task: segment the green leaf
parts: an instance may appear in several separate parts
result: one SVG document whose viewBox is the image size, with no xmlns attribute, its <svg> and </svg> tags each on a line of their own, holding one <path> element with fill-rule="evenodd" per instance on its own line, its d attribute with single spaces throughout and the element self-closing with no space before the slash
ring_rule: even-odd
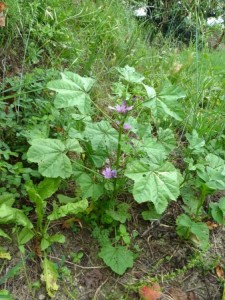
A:
<svg viewBox="0 0 225 300">
<path fill-rule="evenodd" d="M 42 272 L 41 278 L 46 284 L 46 289 L 49 296 L 49 297 L 53 298 L 55 295 L 55 293 L 58 289 L 57 281 L 58 277 L 58 274 L 57 269 L 54 263 L 50 261 L 45 257 L 42 264 L 43 274 Z"/>
<path fill-rule="evenodd" d="M 118 72 L 121 74 L 123 79 L 131 83 L 138 83 L 140 84 L 146 78 L 142 76 L 142 75 L 137 72 L 136 72 L 134 67 L 130 67 L 127 65 L 123 68 L 117 68 Z"/>
<path fill-rule="evenodd" d="M 218 203 L 210 203 L 209 205 L 211 214 L 213 218 L 217 223 L 221 224 L 225 224 L 225 197 L 222 197 Z"/>
<path fill-rule="evenodd" d="M 188 139 L 189 144 L 188 148 L 191 149 L 193 154 L 199 154 L 204 153 L 205 140 L 202 138 L 200 138 L 196 130 L 194 130 L 193 129 L 192 134 L 187 133 L 186 135 L 187 141 Z"/>
<path fill-rule="evenodd" d="M 145 87 L 149 100 L 143 102 L 143 106 L 150 108 L 154 117 L 161 118 L 163 119 L 165 115 L 166 115 L 170 116 L 179 121 L 183 120 L 183 108 L 181 104 L 176 100 L 178 100 L 185 97 L 186 96 L 182 89 L 179 89 L 181 88 L 170 85 L 163 86 L 164 87 L 160 93 L 159 93 L 154 97 L 153 98 L 153 93 L 151 88 L 147 86 L 145 86 Z"/>
<path fill-rule="evenodd" d="M 33 226 L 32 224 L 26 216 L 21 210 L 7 206 L 6 204 L 2 204 L 1 206 L 0 204 L 0 224 L 3 224 L 14 223 L 18 225 L 21 225 L 28 228 L 32 228 Z"/>
<path fill-rule="evenodd" d="M 87 202 L 86 198 L 75 203 L 69 203 L 65 205 L 58 207 L 54 208 L 53 212 L 46 218 L 49 220 L 56 220 L 60 218 L 64 217 L 70 214 L 74 214 L 73 215 L 83 212 L 87 209 L 88 205 L 88 200 Z"/>
<path fill-rule="evenodd" d="M 73 139 L 68 139 L 67 141 L 66 139 L 65 146 L 67 151 L 69 151 L 78 153 L 82 153 L 83 151 L 83 150 L 78 141 L 79 140 Z"/>
<path fill-rule="evenodd" d="M 41 241 L 41 251 L 45 251 L 46 249 L 54 243 L 56 242 L 61 243 L 65 243 L 65 236 L 62 234 L 57 234 L 50 236 L 47 234 L 45 234 Z"/>
<path fill-rule="evenodd" d="M 90 91 L 95 82 L 96 81 L 92 78 L 88 77 L 82 77 L 79 75 L 75 73 L 68 71 L 63 72 L 65 73 L 61 73 L 62 78 L 66 78 L 71 80 L 77 85 L 78 89 L 88 92 Z"/>
<path fill-rule="evenodd" d="M 37 189 L 38 193 L 42 199 L 43 200 L 44 200 L 51 197 L 58 189 L 61 182 L 61 179 L 59 178 L 46 178 L 41 182 L 39 183 Z"/>
<path fill-rule="evenodd" d="M 126 229 L 126 226 L 122 224 L 120 224 L 119 229 L 120 235 L 125 244 L 128 245 L 130 244 L 130 238 L 129 234 Z"/>
<path fill-rule="evenodd" d="M 98 148 L 95 150 L 94 151 L 89 143 L 87 143 L 86 146 L 85 153 L 87 154 L 87 158 L 95 165 L 95 167 L 99 168 L 103 166 L 108 155 L 107 151 L 103 148 Z"/>
<path fill-rule="evenodd" d="M 3 237 L 8 239 L 11 240 L 11 237 L 7 234 L 0 228 L 0 237 Z M 1 222 L 1 221 L 0 220 L 0 222 Z"/>
<path fill-rule="evenodd" d="M 58 194 L 57 197 L 60 203 L 62 204 L 73 203 L 77 201 L 77 200 L 76 198 L 72 198 L 64 195 Z"/>
<path fill-rule="evenodd" d="M 149 161 L 140 161 L 136 160 L 129 163 L 126 168 L 125 175 L 135 181 L 133 188 L 133 194 L 134 198 L 138 203 L 147 202 L 152 202 L 154 205 L 157 213 L 160 214 L 164 212 L 170 200 L 176 200 L 180 193 L 179 188 L 180 184 L 182 181 L 182 177 L 178 170 L 170 163 L 166 162 L 160 165 L 154 164 Z"/>
<path fill-rule="evenodd" d="M 93 149 L 96 150 L 100 148 L 112 151 L 113 150 L 117 149 L 118 141 L 118 132 L 112 127 L 111 126 L 109 122 L 105 121 L 99 121 L 101 122 L 93 123 L 87 123 L 85 130 L 85 134 L 86 138 L 90 141 Z"/>
<path fill-rule="evenodd" d="M 0 299 L 5 300 L 13 300 L 13 298 L 7 290 L 0 290 Z"/>
<path fill-rule="evenodd" d="M 106 214 L 107 214 L 115 220 L 121 222 L 119 223 L 124 223 L 128 220 L 130 219 L 130 213 L 128 211 L 130 207 L 127 203 L 119 203 L 115 209 L 110 209 L 106 210 Z"/>
<path fill-rule="evenodd" d="M 144 140 L 143 138 L 143 143 L 140 147 L 139 149 L 145 152 L 148 156 L 151 161 L 157 164 L 159 164 L 164 161 L 168 154 L 168 152 L 166 148 L 160 143 L 157 142 L 156 139 L 152 138 L 145 138 Z"/>
<path fill-rule="evenodd" d="M 0 195 L 0 205 L 2 204 L 6 204 L 6 205 L 11 207 L 14 203 L 15 202 L 15 198 L 14 194 L 6 193 L 2 193 L 4 194 Z"/>
<path fill-rule="evenodd" d="M 173 151 L 176 146 L 176 140 L 174 134 L 172 130 L 168 128 L 167 129 L 159 128 L 158 132 L 157 141 L 161 144 L 163 145 L 169 155 L 170 154 L 172 150 Z"/>
<path fill-rule="evenodd" d="M 208 188 L 215 190 L 224 190 L 225 188 L 225 161 L 219 157 L 213 154 L 208 154 L 205 158 L 204 163 L 200 164 L 197 164 L 197 173 L 199 177 L 203 180 Z"/>
<path fill-rule="evenodd" d="M 181 189 L 181 193 L 182 199 L 185 205 L 183 206 L 182 206 L 186 213 L 190 215 L 195 215 L 198 207 L 199 200 L 196 196 L 196 194 L 191 186 L 186 186 L 188 187 L 184 187 Z M 200 212 L 201 214 L 202 209 L 201 207 Z"/>
<path fill-rule="evenodd" d="M 34 233 L 31 229 L 24 227 L 26 228 L 24 228 L 19 232 L 18 237 L 18 241 L 19 245 L 23 245 L 25 244 L 33 238 L 34 234 Z"/>
<path fill-rule="evenodd" d="M 126 123 L 128 123 L 132 128 L 131 127 L 131 132 L 133 132 L 138 135 L 139 138 L 146 138 L 151 136 L 152 128 L 150 124 L 150 120 L 149 122 L 139 123 L 135 117 L 130 116 L 126 119 Z"/>
<path fill-rule="evenodd" d="M 65 155 L 66 147 L 60 140 L 54 139 L 38 139 L 32 141 L 32 145 L 27 152 L 27 156 L 29 161 L 38 163 L 39 171 L 43 176 L 55 178 L 59 177 L 64 178 L 69 178 L 72 173 L 72 167 L 69 158 Z"/>
<path fill-rule="evenodd" d="M 123 275 L 127 268 L 129 268 L 133 267 L 133 253 L 125 247 L 121 246 L 119 246 L 113 247 L 112 245 L 108 244 L 102 248 L 99 254 L 100 257 L 102 258 L 106 265 L 110 267 L 114 272 L 120 275 Z"/>
<path fill-rule="evenodd" d="M 148 203 L 148 207 L 149 209 L 148 211 L 144 211 L 142 212 L 142 216 L 144 220 L 149 221 L 158 220 L 161 216 L 161 214 L 158 214 L 155 209 L 154 205 L 152 203 Z"/>
<path fill-rule="evenodd" d="M 62 78 L 61 80 L 56 80 L 50 81 L 47 85 L 48 88 L 57 92 L 56 98 L 54 103 L 56 108 L 62 108 L 73 107 L 73 106 L 77 107 L 79 111 L 83 114 L 89 114 L 91 110 L 91 105 L 90 107 L 91 99 L 87 93 L 91 88 L 94 82 L 94 80 L 90 78 L 85 78 L 73 73 L 69 72 L 65 72 L 61 74 Z"/>
<path fill-rule="evenodd" d="M 101 184 L 96 183 L 94 178 L 85 173 L 82 174 L 82 175 L 78 177 L 76 181 L 79 185 L 81 189 L 81 194 L 83 198 L 87 198 L 91 197 L 93 200 L 97 200 L 104 192 L 103 185 Z"/>
<path fill-rule="evenodd" d="M 177 234 L 185 239 L 189 239 L 198 247 L 204 250 L 205 248 L 206 250 L 209 245 L 209 230 L 206 224 L 204 223 L 197 223 L 191 220 L 189 216 L 183 214 L 179 216 L 178 216 L 176 220 L 177 226 Z"/>
</svg>

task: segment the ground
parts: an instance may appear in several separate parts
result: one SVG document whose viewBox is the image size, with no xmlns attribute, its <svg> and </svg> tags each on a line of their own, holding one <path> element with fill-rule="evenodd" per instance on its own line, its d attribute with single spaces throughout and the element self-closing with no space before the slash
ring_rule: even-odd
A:
<svg viewBox="0 0 225 300">
<path fill-rule="evenodd" d="M 64 229 L 63 233 L 67 240 L 65 244 L 54 244 L 48 257 L 57 264 L 61 275 L 59 282 L 59 290 L 54 298 L 58 300 L 70 299 L 85 300 L 94 299 L 98 300 L 109 299 L 139 299 L 138 289 L 142 284 L 157 280 L 161 287 L 164 294 L 170 292 L 174 293 L 172 299 L 179 299 L 200 300 L 221 300 L 223 291 L 222 281 L 218 277 L 218 271 L 225 263 L 224 247 L 225 241 L 225 228 L 221 226 L 216 227 L 211 230 L 211 247 L 206 253 L 201 253 L 188 242 L 182 240 L 175 234 L 175 219 L 180 210 L 180 201 L 172 203 L 166 213 L 160 221 L 149 222 L 143 221 L 139 213 L 139 208 L 136 208 L 133 219 L 128 226 L 130 232 L 138 227 L 138 236 L 133 243 L 139 246 L 140 251 L 133 268 L 128 270 L 123 276 L 117 276 L 107 268 L 98 256 L 99 247 L 96 241 L 92 238 L 90 229 L 80 223 L 78 232 L 74 232 L 70 229 Z M 34 299 L 30 293 L 29 284 L 40 281 L 40 260 L 37 256 L 26 259 L 25 269 L 21 264 L 19 275 L 7 279 L 1 287 L 10 291 L 16 300 L 43 299 L 48 299 L 43 284 L 35 293 Z M 15 246 L 16 243 L 10 243 L 7 248 L 13 259 L 2 264 L 1 273 L 10 277 L 10 271 L 13 267 L 22 262 L 21 254 Z M 70 254 L 81 250 L 84 254 L 79 262 L 73 263 Z M 50 229 L 55 233 L 62 229 L 61 224 L 57 223 Z M 175 298 L 176 292 L 178 288 L 185 292 L 180 298 Z M 35 249 L 31 243 L 29 250 Z"/>
</svg>

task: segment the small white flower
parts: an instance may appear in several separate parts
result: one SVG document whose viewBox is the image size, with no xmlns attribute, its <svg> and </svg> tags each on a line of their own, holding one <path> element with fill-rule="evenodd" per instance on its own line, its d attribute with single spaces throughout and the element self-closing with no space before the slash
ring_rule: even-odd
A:
<svg viewBox="0 0 225 300">
<path fill-rule="evenodd" d="M 134 16 L 139 17 L 146 17 L 147 15 L 147 7 L 142 7 L 140 8 L 135 10 L 134 12 Z"/>
</svg>

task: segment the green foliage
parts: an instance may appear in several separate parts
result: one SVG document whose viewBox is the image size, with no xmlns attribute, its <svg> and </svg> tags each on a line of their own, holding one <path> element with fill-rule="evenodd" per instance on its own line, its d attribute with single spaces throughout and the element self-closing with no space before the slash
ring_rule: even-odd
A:
<svg viewBox="0 0 225 300">
<path fill-rule="evenodd" d="M 127 268 L 129 268 L 133 267 L 133 253 L 130 251 L 126 249 L 128 248 L 121 246 L 117 246 L 113 247 L 112 245 L 108 244 L 102 248 L 99 254 L 99 255 L 110 268 L 116 273 L 120 275 L 121 275 L 125 272 Z"/>
<path fill-rule="evenodd" d="M 0 298 L 6 300 L 13 300 L 13 298 L 7 290 L 0 290 Z"/>
<path fill-rule="evenodd" d="M 213 218 L 216 222 L 220 224 L 224 224 L 225 222 L 225 197 L 222 197 L 219 201 L 218 203 L 212 203 L 212 202 L 209 204 L 210 212 Z"/>
<path fill-rule="evenodd" d="M 62 79 L 60 80 L 55 80 L 48 83 L 47 87 L 52 90 L 56 91 L 58 93 L 55 99 L 54 103 L 56 108 L 63 108 L 76 106 L 81 114 L 89 114 L 91 109 L 90 104 L 91 100 L 88 94 L 94 82 L 93 78 L 88 78 L 82 77 L 77 74 L 72 73 L 67 71 L 68 72 L 61 73 Z"/>
<path fill-rule="evenodd" d="M 182 178 L 180 174 L 171 163 L 167 162 L 159 164 L 153 162 L 149 160 L 139 160 L 141 161 L 134 160 L 128 164 L 125 175 L 135 181 L 133 189 L 133 194 L 135 199 L 138 203 L 147 202 L 149 201 L 153 203 L 157 212 L 162 213 L 164 212 L 170 200 L 176 200 L 179 195 L 179 186 L 182 180 Z M 160 189 L 158 188 L 160 185 Z"/>
<path fill-rule="evenodd" d="M 28 160 L 32 162 L 37 162 L 39 166 L 39 171 L 43 176 L 55 178 L 59 177 L 63 178 L 67 178 L 71 176 L 72 172 L 72 167 L 70 161 L 68 157 L 65 153 L 70 152 L 68 151 L 74 152 L 81 153 L 82 149 L 79 144 L 78 140 L 72 139 L 66 140 L 64 144 L 61 140 L 53 139 L 36 139 L 32 141 L 32 144 L 27 154 Z"/>
<path fill-rule="evenodd" d="M 179 216 L 178 217 L 176 221 L 177 225 L 177 234 L 185 239 L 190 239 L 194 244 L 196 246 L 204 250 L 208 247 L 209 247 L 209 230 L 206 224 L 204 223 L 197 223 L 191 220 L 187 215 L 183 214 Z"/>
</svg>

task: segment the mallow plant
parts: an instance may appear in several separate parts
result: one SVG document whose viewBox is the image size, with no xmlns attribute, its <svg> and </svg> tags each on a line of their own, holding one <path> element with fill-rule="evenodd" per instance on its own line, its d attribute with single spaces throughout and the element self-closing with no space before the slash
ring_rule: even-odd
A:
<svg viewBox="0 0 225 300">
<path fill-rule="evenodd" d="M 221 153 L 217 148 L 217 153 L 213 152 L 215 141 L 211 141 L 206 148 L 204 142 L 195 131 L 186 135 L 188 147 L 184 149 L 184 160 L 186 167 L 182 174 L 175 166 L 177 143 L 172 124 L 181 124 L 184 117 L 182 102 L 186 95 L 182 89 L 167 82 L 156 89 L 148 85 L 148 79 L 137 72 L 133 67 L 126 66 L 118 69 L 119 79 L 112 87 L 111 103 L 102 112 L 91 98 L 91 89 L 95 83 L 94 79 L 86 77 L 67 71 L 61 72 L 61 79 L 51 81 L 46 85 L 55 101 L 48 103 L 48 113 L 32 128 L 23 132 L 30 145 L 27 154 L 27 162 L 38 165 L 38 171 L 44 179 L 37 184 L 30 180 L 25 183 L 26 190 L 36 215 L 36 222 L 31 221 L 23 212 L 19 219 L 13 206 L 13 200 L 9 197 L 7 207 L 10 220 L 23 228 L 18 234 L 20 249 L 24 251 L 24 246 L 30 239 L 35 239 L 42 260 L 43 276 L 49 296 L 53 296 L 58 287 L 56 281 L 58 276 L 56 267 L 47 257 L 48 250 L 54 242 L 64 243 L 65 237 L 61 234 L 51 234 L 50 223 L 67 216 L 83 218 L 93 227 L 93 235 L 99 242 L 100 248 L 99 257 L 116 273 L 121 275 L 132 266 L 139 250 L 134 243 L 137 233 L 129 232 L 126 225 L 131 219 L 130 209 L 134 201 L 143 205 L 142 218 L 147 221 L 160 218 L 171 201 L 175 201 L 181 195 L 184 203 L 183 208 L 185 212 L 177 218 L 177 232 L 181 237 L 192 240 L 199 248 L 205 248 L 208 243 L 208 229 L 203 221 L 204 215 L 203 208 L 207 194 L 224 188 L 224 161 L 221 157 Z M 224 198 L 218 203 L 210 203 L 207 214 L 213 217 L 217 222 L 222 223 L 224 218 Z M 70 180 L 70 197 L 60 194 L 67 180 Z M 99 111 L 103 117 L 98 118 Z M 6 232 L 0 231 L 1 236 Z M 191 196 L 187 193 L 188 188 Z"/>
<path fill-rule="evenodd" d="M 50 81 L 47 87 L 56 93 L 52 110 L 54 118 L 48 118 L 55 124 L 58 119 L 62 120 L 60 130 L 54 130 L 55 125 L 49 123 L 50 130 L 45 130 L 44 136 L 41 129 L 29 134 L 30 147 L 27 153 L 28 162 L 37 163 L 40 174 L 47 179 L 57 183 L 59 179 L 73 179 L 76 187 L 73 198 L 69 200 L 71 205 L 79 199 L 85 199 L 84 212 L 85 218 L 99 222 L 104 225 L 106 223 L 120 229 L 113 232 L 121 232 L 120 224 L 125 224 L 130 218 L 129 208 L 133 201 L 147 204 L 143 216 L 145 220 L 151 220 L 162 215 L 171 200 L 176 200 L 180 193 L 180 186 L 183 181 L 181 173 L 169 160 L 170 155 L 177 145 L 172 129 L 160 127 L 160 119 L 182 121 L 183 111 L 180 99 L 185 98 L 185 93 L 179 88 L 167 83 L 158 91 L 144 83 L 146 79 L 133 68 L 127 66 L 118 70 L 120 77 L 118 82 L 114 85 L 112 92 L 112 103 L 105 109 L 104 116 L 100 121 L 96 118 L 97 105 L 91 100 L 90 92 L 95 80 L 91 78 L 83 77 L 68 71 L 61 73 L 61 79 Z M 132 267 L 135 256 L 129 243 L 125 243 L 123 234 L 117 234 L 114 238 L 101 245 L 100 256 L 116 273 L 123 274 L 127 268 Z M 46 232 L 48 222 L 42 225 L 46 203 L 45 199 L 51 196 L 51 193 L 43 197 L 38 191 L 40 197 L 33 196 L 33 186 L 28 183 L 28 191 L 30 200 L 36 203 L 36 211 L 38 218 L 38 230 L 41 234 L 41 249 L 45 248 L 57 239 L 48 236 Z M 67 214 L 57 214 L 58 207 L 54 203 L 53 208 L 55 219 Z M 52 213 L 45 219 L 53 220 Z M 74 213 L 70 209 L 68 213 Z M 43 188 L 38 186 L 38 190 Z M 127 230 L 125 236 L 128 236 Z"/>
</svg>

